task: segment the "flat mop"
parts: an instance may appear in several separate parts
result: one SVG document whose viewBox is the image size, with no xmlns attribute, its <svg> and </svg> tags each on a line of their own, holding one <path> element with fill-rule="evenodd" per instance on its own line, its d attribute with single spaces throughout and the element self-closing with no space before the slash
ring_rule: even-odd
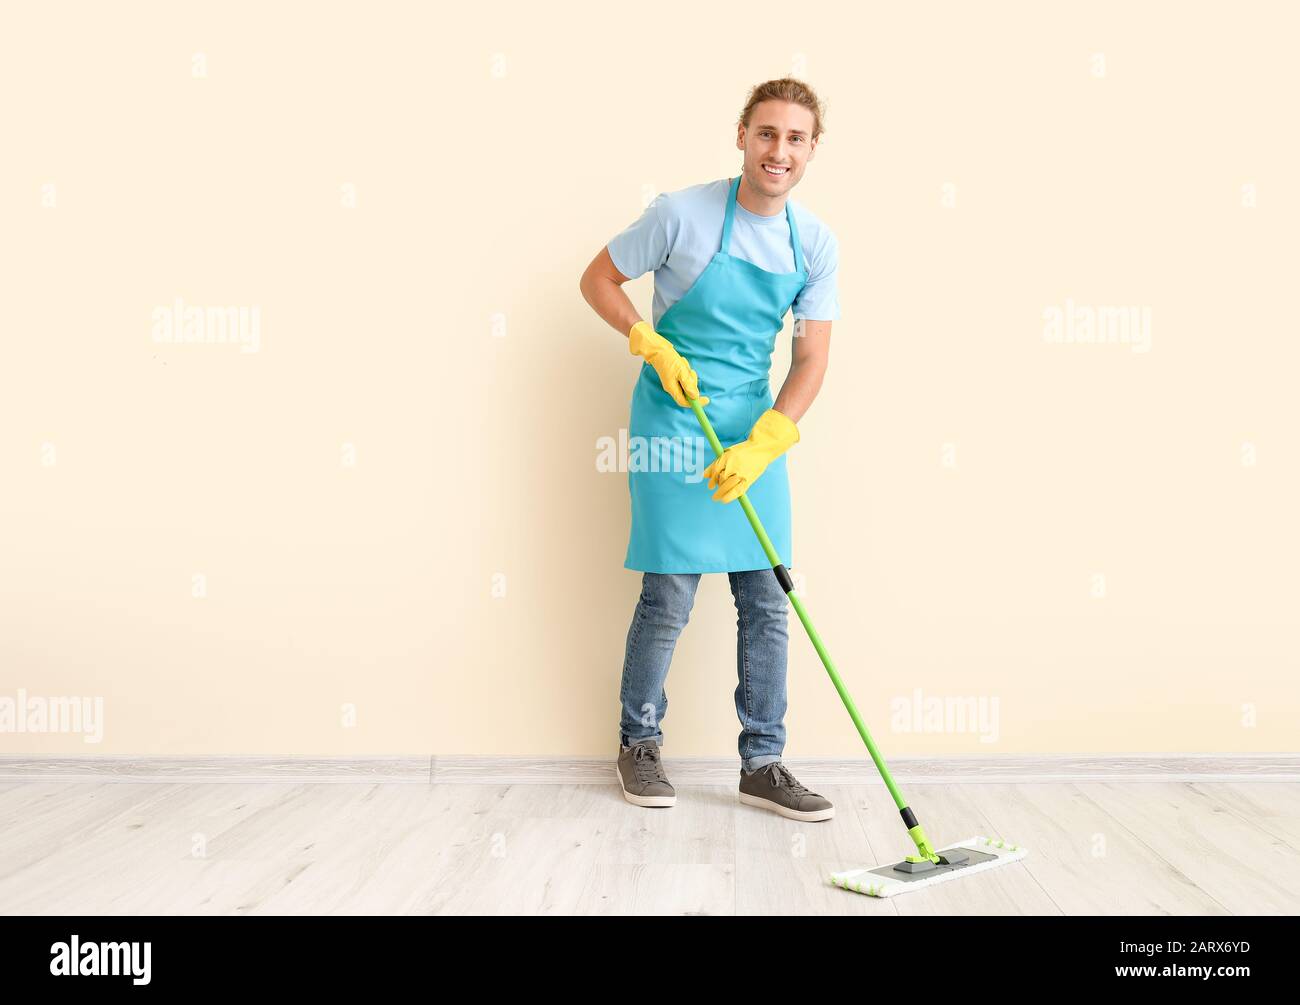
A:
<svg viewBox="0 0 1300 1005">
<path fill-rule="evenodd" d="M 782 563 L 749 500 L 741 493 L 738 500 L 765 553 L 781 586 L 803 625 L 897 806 L 918 852 L 893 865 L 833 872 L 829 881 L 837 887 L 876 897 L 890 897 L 1001 866 L 1024 858 L 1028 851 L 1022 847 L 984 836 L 974 836 L 936 851 L 897 786 L 794 588 L 789 572 Z M 698 399 L 690 399 L 690 404 L 715 454 L 721 456 L 723 448 Z"/>
</svg>

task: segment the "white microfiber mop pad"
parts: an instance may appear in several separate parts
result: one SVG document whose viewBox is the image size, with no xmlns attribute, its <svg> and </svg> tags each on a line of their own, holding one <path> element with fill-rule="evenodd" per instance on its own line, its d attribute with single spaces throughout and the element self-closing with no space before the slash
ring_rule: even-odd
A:
<svg viewBox="0 0 1300 1005">
<path fill-rule="evenodd" d="M 998 839 L 978 836 L 948 845 L 938 850 L 941 855 L 950 850 L 959 849 L 970 855 L 971 864 L 954 867 L 937 866 L 936 870 L 911 876 L 894 871 L 893 864 L 871 869 L 857 869 L 831 873 L 830 882 L 835 886 L 876 897 L 891 897 L 1012 863 L 1026 857 L 1028 853 L 1027 849 Z"/>
</svg>

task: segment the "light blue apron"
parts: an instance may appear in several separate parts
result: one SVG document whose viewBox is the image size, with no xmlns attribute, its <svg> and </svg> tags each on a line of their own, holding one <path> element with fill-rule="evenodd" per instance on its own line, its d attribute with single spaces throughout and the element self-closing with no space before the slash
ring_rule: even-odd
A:
<svg viewBox="0 0 1300 1005">
<path fill-rule="evenodd" d="M 691 409 L 677 405 L 663 389 L 655 369 L 645 362 L 633 391 L 629 429 L 629 481 L 632 521 L 625 568 L 656 573 L 739 572 L 771 567 L 739 504 L 714 502 L 706 479 L 699 477 L 714 456 Z M 698 373 L 700 393 L 711 399 L 704 408 L 724 448 L 747 438 L 755 421 L 774 403 L 769 380 L 772 353 L 785 316 L 808 277 L 791 205 L 787 199 L 786 212 L 796 269 L 791 273 L 772 273 L 728 253 L 740 178 L 732 180 L 727 201 L 720 249 L 687 292 L 666 311 L 655 327 Z M 792 568 L 790 498 L 785 455 L 772 462 L 747 493 L 784 565 Z"/>
</svg>

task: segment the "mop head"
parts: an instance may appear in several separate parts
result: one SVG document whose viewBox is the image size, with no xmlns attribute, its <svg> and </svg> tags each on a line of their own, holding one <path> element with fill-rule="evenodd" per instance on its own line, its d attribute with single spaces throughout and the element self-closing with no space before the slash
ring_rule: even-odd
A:
<svg viewBox="0 0 1300 1005">
<path fill-rule="evenodd" d="M 976 836 L 940 849 L 938 853 L 945 861 L 941 864 L 911 863 L 905 861 L 873 869 L 858 869 L 832 873 L 830 883 L 844 889 L 876 897 L 887 898 L 1012 863 L 1026 857 L 1028 853 L 1025 848 L 996 839 Z"/>
</svg>

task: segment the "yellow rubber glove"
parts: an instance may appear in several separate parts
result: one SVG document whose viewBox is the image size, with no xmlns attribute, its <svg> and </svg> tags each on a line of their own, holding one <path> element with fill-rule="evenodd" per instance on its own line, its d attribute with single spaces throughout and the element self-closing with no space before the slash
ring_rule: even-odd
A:
<svg viewBox="0 0 1300 1005">
<path fill-rule="evenodd" d="M 709 402 L 708 396 L 700 396 L 698 386 L 698 376 L 688 363 L 663 336 L 659 335 L 648 322 L 638 321 L 629 332 L 629 349 L 632 354 L 643 357 L 657 372 L 664 390 L 681 406 L 689 407 L 688 399 L 698 398 L 702 406 Z"/>
<path fill-rule="evenodd" d="M 703 476 L 709 479 L 708 488 L 718 488 L 712 498 L 723 503 L 731 502 L 749 489 L 770 463 L 799 441 L 800 435 L 795 423 L 782 413 L 769 408 L 757 420 L 747 440 L 729 447 L 704 470 Z"/>
</svg>

